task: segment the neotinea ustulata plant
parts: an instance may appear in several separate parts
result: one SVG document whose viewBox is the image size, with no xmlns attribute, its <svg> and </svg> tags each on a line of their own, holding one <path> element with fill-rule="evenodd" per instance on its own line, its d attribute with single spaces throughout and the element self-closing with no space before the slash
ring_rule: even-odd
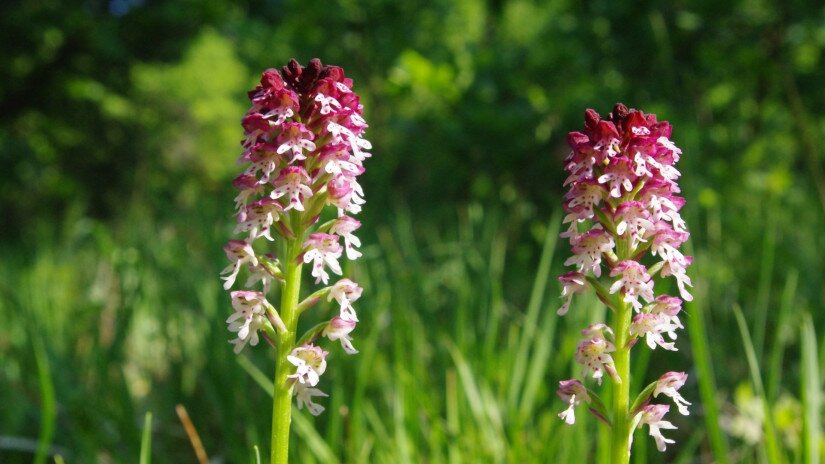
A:
<svg viewBox="0 0 825 464">
<path fill-rule="evenodd" d="M 232 182 L 239 192 L 235 200 L 237 225 L 235 231 L 243 239 L 230 240 L 224 249 L 231 264 L 223 271 L 224 289 L 232 288 L 242 268 L 247 268 L 246 290 L 231 291 L 233 314 L 226 320 L 229 330 L 237 335 L 231 342 L 237 354 L 248 345 L 256 346 L 263 337 L 275 350 L 274 400 L 272 420 L 271 463 L 287 463 L 292 397 L 315 416 L 325 409 L 315 398 L 328 396 L 317 387 L 327 365 L 327 352 L 317 344 L 323 338 L 339 342 L 347 354 L 356 354 L 350 335 L 358 321 L 352 303 L 360 297 L 363 288 L 346 277 L 330 285 L 330 272 L 340 276 L 342 271 L 339 261 L 343 256 L 351 260 L 358 259 L 360 242 L 353 232 L 362 224 L 350 215 L 359 213 L 365 201 L 363 191 L 356 178 L 364 172 L 363 162 L 370 156 L 371 143 L 362 137 L 367 126 L 362 116 L 363 108 L 351 82 L 340 67 L 324 65 L 315 58 L 305 68 L 293 59 L 281 70 L 270 69 L 263 72 L 260 84 L 248 93 L 252 106 L 242 120 L 244 130 L 243 153 L 239 160 L 244 169 Z M 338 304 L 337 314 L 298 337 L 298 320 L 303 313 L 324 299 Z M 315 284 L 324 286 L 304 298 L 300 296 L 303 264 L 308 264 Z M 271 294 L 280 294 L 280 302 L 267 300 Z M 332 217 L 321 223 L 322 216 Z M 335 213 L 322 215 L 328 209 Z"/>
<path fill-rule="evenodd" d="M 660 452 L 674 441 L 665 437 L 661 431 L 676 427 L 663 418 L 670 408 L 668 404 L 654 404 L 662 395 L 670 397 L 681 414 L 687 415 L 689 403 L 678 392 L 688 378 L 684 372 L 668 372 L 642 390 L 631 404 L 630 397 L 631 351 L 642 338 L 649 349 L 675 350 L 676 330 L 684 328 L 678 316 L 683 300 L 693 300 L 686 288 L 692 284 L 685 271 L 693 260 L 678 249 L 690 236 L 679 212 L 685 202 L 677 183 L 680 173 L 674 166 L 679 160 L 682 151 L 671 142 L 671 124 L 657 121 L 656 116 L 617 104 L 606 120 L 592 110 L 586 110 L 584 131 L 569 133 L 568 142 L 572 150 L 565 161 L 567 191 L 563 203 L 569 228 L 560 235 L 570 240 L 573 255 L 564 263 L 577 268 L 561 276 L 563 304 L 557 314 L 567 314 L 573 294 L 593 291 L 612 314 L 611 324 L 595 323 L 582 331 L 583 339 L 576 350 L 576 361 L 583 365 L 582 380 L 573 379 L 561 381 L 557 394 L 570 406 L 559 415 L 568 425 L 575 422 L 574 408 L 582 404 L 611 429 L 611 459 L 614 464 L 629 463 L 633 434 L 637 427 L 647 426 Z M 606 373 L 612 387 L 612 405 L 604 404 L 597 394 L 582 383 L 590 375 L 600 386 Z M 666 277 L 674 277 L 681 297 L 654 294 L 654 281 Z"/>
</svg>

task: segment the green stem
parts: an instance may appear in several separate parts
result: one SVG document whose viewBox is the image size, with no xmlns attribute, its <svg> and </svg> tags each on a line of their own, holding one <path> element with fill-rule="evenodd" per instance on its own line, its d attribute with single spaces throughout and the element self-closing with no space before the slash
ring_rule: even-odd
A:
<svg viewBox="0 0 825 464">
<path fill-rule="evenodd" d="M 287 377 L 294 369 L 286 358 L 294 350 L 298 315 L 296 310 L 299 302 L 302 264 L 299 258 L 301 251 L 303 234 L 296 230 L 296 239 L 287 240 L 284 267 L 284 284 L 281 297 L 280 314 L 287 331 L 279 334 L 277 343 L 276 366 L 274 381 L 274 397 L 272 421 L 271 454 L 271 464 L 288 464 L 289 431 L 291 423 L 292 391 L 292 385 Z"/>
<path fill-rule="evenodd" d="M 613 413 L 611 449 L 612 464 L 625 464 L 629 463 L 630 454 L 629 449 L 630 427 L 629 407 L 630 395 L 630 347 L 627 346 L 632 313 L 631 307 L 619 297 L 615 315 L 614 329 L 616 350 L 613 354 L 614 364 L 620 383 L 613 382 Z"/>
</svg>

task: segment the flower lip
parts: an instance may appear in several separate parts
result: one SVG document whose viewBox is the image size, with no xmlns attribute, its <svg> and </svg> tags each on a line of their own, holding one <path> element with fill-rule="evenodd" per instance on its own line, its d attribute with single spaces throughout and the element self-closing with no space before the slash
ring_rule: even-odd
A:
<svg viewBox="0 0 825 464">
<path fill-rule="evenodd" d="M 615 346 L 608 341 L 598 337 L 583 341 L 578 345 L 576 353 L 576 361 L 583 365 L 583 370 L 582 375 L 586 376 L 587 374 L 592 372 L 592 376 L 600 385 L 605 371 L 617 382 L 622 382 L 615 369 L 613 359 L 610 353 L 615 351 Z"/>
<path fill-rule="evenodd" d="M 674 425 L 668 421 L 663 420 L 664 415 L 668 412 L 670 407 L 667 405 L 651 404 L 643 407 L 634 420 L 635 424 L 647 424 L 649 428 L 649 435 L 655 439 L 657 445 L 657 449 L 661 452 L 665 452 L 667 444 L 675 443 L 673 439 L 668 439 L 662 435 L 661 430 L 666 429 L 677 429 Z"/>
<path fill-rule="evenodd" d="M 573 255 L 565 261 L 564 265 L 578 264 L 580 272 L 585 272 L 590 269 L 596 277 L 601 277 L 601 266 L 602 254 L 609 252 L 614 248 L 615 244 L 613 238 L 602 229 L 594 228 L 587 232 L 576 237 L 573 242 Z"/>
<path fill-rule="evenodd" d="M 577 379 L 571 379 L 565 380 L 559 382 L 559 388 L 556 393 L 562 401 L 568 404 L 568 408 L 557 415 L 569 425 L 575 424 L 575 415 L 574 408 L 582 402 L 590 403 L 591 399 L 586 388 Z"/>
<path fill-rule="evenodd" d="M 355 329 L 357 322 L 353 320 L 347 320 L 335 315 L 329 322 L 322 332 L 322 335 L 333 341 L 338 339 L 347 354 L 354 354 L 359 353 L 352 344 L 352 338 L 348 335 Z"/>
<path fill-rule="evenodd" d="M 317 346 L 310 344 L 297 347 L 287 356 L 287 360 L 296 367 L 296 372 L 286 377 L 294 379 L 299 383 L 314 386 L 319 382 L 320 377 L 325 371 L 327 366 L 326 357 L 328 353 Z"/>
</svg>

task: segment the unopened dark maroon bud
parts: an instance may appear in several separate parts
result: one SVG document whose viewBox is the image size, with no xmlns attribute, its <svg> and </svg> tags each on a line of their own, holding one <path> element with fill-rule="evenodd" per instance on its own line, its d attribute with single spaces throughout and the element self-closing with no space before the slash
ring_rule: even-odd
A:
<svg viewBox="0 0 825 464">
<path fill-rule="evenodd" d="M 261 84 L 265 88 L 271 88 L 275 90 L 280 90 L 283 86 L 283 80 L 281 76 L 277 70 L 272 68 L 266 70 L 262 73 Z"/>
<path fill-rule="evenodd" d="M 312 73 L 316 79 L 319 75 L 324 66 L 319 58 L 314 58 L 310 60 L 308 65 L 305 69 L 305 73 Z"/>
<path fill-rule="evenodd" d="M 288 62 L 285 68 L 292 75 L 298 77 L 302 72 L 303 68 L 298 61 L 293 58 Z"/>
<path fill-rule="evenodd" d="M 611 117 L 615 123 L 623 120 L 629 112 L 628 108 L 622 103 L 617 103 L 614 107 L 613 112 L 612 110 Z"/>
<path fill-rule="evenodd" d="M 282 68 L 282 74 L 285 82 L 287 82 L 294 90 L 299 88 L 300 77 L 303 72 L 303 67 L 294 59 L 290 59 L 287 65 Z"/>
<path fill-rule="evenodd" d="M 595 129 L 601 119 L 599 115 L 595 110 L 591 109 L 587 109 L 585 112 L 585 127 L 591 131 Z"/>
<path fill-rule="evenodd" d="M 313 58 L 303 70 L 299 80 L 300 82 L 297 87 L 299 93 L 305 94 L 312 88 L 319 77 L 323 68 L 321 61 L 317 58 Z"/>
<path fill-rule="evenodd" d="M 337 66 L 328 65 L 324 67 L 320 78 L 330 78 L 334 82 L 341 82 L 344 78 L 344 74 L 343 69 Z"/>
</svg>

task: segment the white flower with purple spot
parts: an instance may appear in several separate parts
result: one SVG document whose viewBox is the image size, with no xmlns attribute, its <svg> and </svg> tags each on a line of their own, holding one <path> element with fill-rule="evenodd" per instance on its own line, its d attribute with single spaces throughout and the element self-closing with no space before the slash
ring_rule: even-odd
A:
<svg viewBox="0 0 825 464">
<path fill-rule="evenodd" d="M 658 315 L 666 320 L 671 325 L 676 328 L 683 329 L 684 327 L 678 316 L 682 308 L 682 300 L 676 297 L 665 295 L 659 295 L 649 308 L 648 312 Z M 672 340 L 676 338 L 675 333 L 668 333 Z"/>
<path fill-rule="evenodd" d="M 361 296 L 363 289 L 350 279 L 344 278 L 335 283 L 330 289 L 328 297 L 328 301 L 336 300 L 340 307 L 340 316 L 343 320 L 357 322 L 358 320 L 355 310 L 351 304 Z"/>
<path fill-rule="evenodd" d="M 262 195 L 264 192 L 264 187 L 259 183 L 257 178 L 253 175 L 245 174 L 241 174 L 233 180 L 233 185 L 236 189 L 240 190 L 239 194 L 235 197 L 235 206 L 236 210 L 242 210 L 248 202 L 251 197 L 256 197 Z"/>
<path fill-rule="evenodd" d="M 604 371 L 618 383 L 622 383 L 617 374 L 614 365 L 614 361 L 610 353 L 615 352 L 615 346 L 610 342 L 601 338 L 595 338 L 581 342 L 578 346 L 576 353 L 576 361 L 583 365 L 583 370 L 582 375 L 586 377 L 592 371 L 592 376 L 600 386 L 602 379 Z"/>
<path fill-rule="evenodd" d="M 325 407 L 319 404 L 313 402 L 312 397 L 328 397 L 328 395 L 319 389 L 308 386 L 302 383 L 296 383 L 293 388 L 293 392 L 296 398 L 296 402 L 299 410 L 306 406 L 308 410 L 312 415 L 317 416 L 321 414 L 325 409 Z"/>
<path fill-rule="evenodd" d="M 668 372 L 661 376 L 657 383 L 652 397 L 656 397 L 660 394 L 670 397 L 676 405 L 679 411 L 683 415 L 689 415 L 688 407 L 692 404 L 684 399 L 677 391 L 685 384 L 687 378 L 687 374 L 683 372 Z"/>
<path fill-rule="evenodd" d="M 349 145 L 355 158 L 362 161 L 372 155 L 362 150 L 370 150 L 372 147 L 371 143 L 367 140 L 356 135 L 349 129 L 341 125 L 331 121 L 327 126 L 327 129 L 332 136 L 335 143 L 345 143 Z"/>
<path fill-rule="evenodd" d="M 352 343 L 352 338 L 349 334 L 355 329 L 357 322 L 350 320 L 345 320 L 338 316 L 334 316 L 329 322 L 322 332 L 322 335 L 333 341 L 339 340 L 345 352 L 350 355 L 358 353 Z"/>
<path fill-rule="evenodd" d="M 292 155 L 290 162 L 305 160 L 306 156 L 304 150 L 311 152 L 316 150 L 313 133 L 300 123 L 284 123 L 281 132 L 277 138 L 278 147 L 276 153 L 281 154 L 291 151 Z"/>
<path fill-rule="evenodd" d="M 563 287 L 561 296 L 566 298 L 563 304 L 557 311 L 557 315 L 563 315 L 567 313 L 574 294 L 578 293 L 582 293 L 587 286 L 587 282 L 585 276 L 579 272 L 571 271 L 566 273 L 558 278 Z"/>
<path fill-rule="evenodd" d="M 686 267 L 690 265 L 693 259 L 692 256 L 684 256 L 684 263 L 680 263 L 673 261 L 665 261 L 660 272 L 661 276 L 665 277 L 672 276 L 676 279 L 678 288 L 681 296 L 685 301 L 693 301 L 693 296 L 688 292 L 686 287 L 691 286 L 692 288 L 692 282 L 686 272 Z"/>
<path fill-rule="evenodd" d="M 574 255 L 567 259 L 564 264 L 569 265 L 574 264 L 579 266 L 579 272 L 585 273 L 589 270 L 597 277 L 601 277 L 601 266 L 602 254 L 612 251 L 615 245 L 613 238 L 602 229 L 593 229 L 576 237 L 573 243 L 573 251 Z"/>
<path fill-rule="evenodd" d="M 237 333 L 237 338 L 229 342 L 235 345 L 234 351 L 237 355 L 248 343 L 253 346 L 257 345 L 259 341 L 258 332 L 267 322 L 265 305 L 265 297 L 263 293 L 250 291 L 233 291 L 231 294 L 233 308 L 235 312 L 227 318 L 226 322 L 228 326 L 229 331 Z"/>
<path fill-rule="evenodd" d="M 361 205 L 365 203 L 363 196 L 363 191 L 358 183 L 342 174 L 332 179 L 327 186 L 328 198 L 329 203 L 337 207 L 340 216 L 346 211 L 353 214 L 358 214 L 361 210 Z"/>
<path fill-rule="evenodd" d="M 335 176 L 341 175 L 353 178 L 363 173 L 364 169 L 358 160 L 351 156 L 347 146 L 339 144 L 335 145 L 328 145 L 323 148 L 322 160 L 324 171 Z"/>
<path fill-rule="evenodd" d="M 630 165 L 630 161 L 627 158 L 619 157 L 611 160 L 604 170 L 604 174 L 596 180 L 601 184 L 609 183 L 609 188 L 610 196 L 617 198 L 622 197 L 622 187 L 627 192 L 632 191 L 635 181 L 637 177 Z"/>
<path fill-rule="evenodd" d="M 658 314 L 644 313 L 635 315 L 630 326 L 629 333 L 631 337 L 644 337 L 649 348 L 654 349 L 659 346 L 666 350 L 677 351 L 675 343 L 666 341 L 662 335 L 664 333 L 671 335 L 675 335 L 675 331 L 678 327 L 672 324 L 664 317 Z"/>
<path fill-rule="evenodd" d="M 304 211 L 303 201 L 313 196 L 313 192 L 308 185 L 311 181 L 310 177 L 303 168 L 295 166 L 290 166 L 283 170 L 273 184 L 274 188 L 269 196 L 274 199 L 278 199 L 285 196 L 288 200 L 288 203 L 284 210 L 285 211 L 292 209 L 299 211 Z"/>
<path fill-rule="evenodd" d="M 261 178 L 255 180 L 259 184 L 265 184 L 269 181 L 272 174 L 278 170 L 279 165 L 282 161 L 282 156 L 276 152 L 277 147 L 269 143 L 258 143 L 249 149 L 241 161 L 248 161 L 252 164 L 244 171 L 245 175 L 255 178 L 259 171 L 261 174 Z"/>
<path fill-rule="evenodd" d="M 569 192 L 565 194 L 566 201 L 564 205 L 567 211 L 572 213 L 565 218 L 564 223 L 570 222 L 574 219 L 579 220 L 591 219 L 594 215 L 593 208 L 598 206 L 606 196 L 607 192 L 600 184 L 593 180 L 584 180 L 573 184 Z"/>
<path fill-rule="evenodd" d="M 577 380 L 572 379 L 559 382 L 559 387 L 556 393 L 564 403 L 568 404 L 568 408 L 557 415 L 569 425 L 575 424 L 575 415 L 574 408 L 583 402 L 590 403 L 591 399 L 586 388 Z"/>
<path fill-rule="evenodd" d="M 341 110 L 341 105 L 338 100 L 331 96 L 328 96 L 321 93 L 318 93 L 315 97 L 314 101 L 318 102 L 320 105 L 320 114 L 325 115 L 329 114 L 335 110 Z"/>
<path fill-rule="evenodd" d="M 235 229 L 235 233 L 244 232 L 250 232 L 248 241 L 252 241 L 260 237 L 263 237 L 271 241 L 275 239 L 270 234 L 271 227 L 279 218 L 283 209 L 281 205 L 275 200 L 271 198 L 264 198 L 247 206 L 237 214 L 238 224 Z"/>
<path fill-rule="evenodd" d="M 223 287 L 227 291 L 234 283 L 242 265 L 248 263 L 252 266 L 258 266 L 257 256 L 249 243 L 241 240 L 230 240 L 224 248 L 224 251 L 231 264 L 224 269 L 221 274 L 230 274 L 222 279 L 225 280 Z"/>
<path fill-rule="evenodd" d="M 330 233 L 333 234 L 338 235 L 344 238 L 345 250 L 347 258 L 353 261 L 363 255 L 355 248 L 361 246 L 361 240 L 352 233 L 361 226 L 361 222 L 348 216 L 340 216 L 332 225 L 330 228 Z"/>
<path fill-rule="evenodd" d="M 631 247 L 635 248 L 639 242 L 647 241 L 643 238 L 648 231 L 652 231 L 656 228 L 650 220 L 650 214 L 643 203 L 636 201 L 627 201 L 619 205 L 616 209 L 614 216 L 614 220 L 616 223 L 616 233 L 621 236 L 627 232 L 631 239 Z"/>
<path fill-rule="evenodd" d="M 298 383 L 314 387 L 319 381 L 321 376 L 325 371 L 327 366 L 326 357 L 328 353 L 317 346 L 310 344 L 297 347 L 287 356 L 287 360 L 296 367 L 296 372 L 286 377 L 293 379 Z"/>
<path fill-rule="evenodd" d="M 329 276 L 324 267 L 328 267 L 335 274 L 341 275 L 342 271 L 338 260 L 342 254 L 342 248 L 339 242 L 339 236 L 322 233 L 312 233 L 308 238 L 304 244 L 306 250 L 303 257 L 303 262 L 308 263 L 313 262 L 311 275 L 316 278 L 315 283 L 323 282 L 324 284 L 328 284 Z"/>
<path fill-rule="evenodd" d="M 653 242 L 651 245 L 651 254 L 654 256 L 660 256 L 662 260 L 669 262 L 673 262 L 682 267 L 686 267 L 685 257 L 678 249 L 682 244 L 688 240 L 689 236 L 688 232 L 681 232 L 673 230 L 667 222 L 660 222 L 657 225 Z"/>
<path fill-rule="evenodd" d="M 609 276 L 614 277 L 621 275 L 621 278 L 612 284 L 609 290 L 611 294 L 622 291 L 624 301 L 631 304 L 638 311 L 643 307 L 642 303 L 638 301 L 640 297 L 647 302 L 654 301 L 653 286 L 653 282 L 645 267 L 637 262 L 630 260 L 619 262 L 611 271 Z"/>
<path fill-rule="evenodd" d="M 643 407 L 634 419 L 632 430 L 641 425 L 648 425 L 649 429 L 649 435 L 653 437 L 657 445 L 657 449 L 661 452 L 665 452 L 667 444 L 675 443 L 674 440 L 665 438 L 662 434 L 661 430 L 671 430 L 676 428 L 671 422 L 663 420 L 663 416 L 669 411 L 669 405 L 650 404 Z"/>
</svg>

